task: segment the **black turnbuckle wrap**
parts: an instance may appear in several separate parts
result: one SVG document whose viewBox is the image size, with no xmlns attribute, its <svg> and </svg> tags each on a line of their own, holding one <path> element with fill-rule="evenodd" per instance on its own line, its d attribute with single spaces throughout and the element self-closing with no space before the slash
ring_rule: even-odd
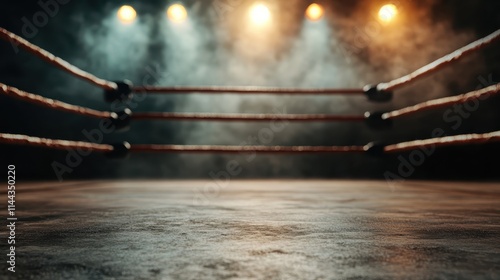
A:
<svg viewBox="0 0 500 280">
<path fill-rule="evenodd" d="M 124 102 L 130 100 L 133 96 L 133 89 L 132 91 L 133 86 L 132 82 L 128 80 L 123 80 L 125 81 L 119 81 L 115 82 L 117 85 L 117 89 L 107 90 L 104 91 L 105 101 L 111 103 L 118 101 L 120 102 Z"/>
<path fill-rule="evenodd" d="M 368 85 L 363 88 L 365 95 L 366 95 L 370 101 L 377 102 L 387 102 L 392 100 L 393 96 L 393 92 L 384 90 L 380 90 L 377 85 Z"/>
<path fill-rule="evenodd" d="M 115 143 L 110 145 L 113 146 L 113 150 L 107 153 L 106 152 L 107 157 L 114 159 L 122 159 L 126 158 L 129 154 L 129 153 L 131 146 L 128 142 L 123 142 L 119 143 Z"/>
<path fill-rule="evenodd" d="M 122 111 L 112 113 L 110 118 L 109 118 L 114 128 L 115 132 L 122 132 L 126 131 L 130 129 L 132 115 L 132 111 L 127 108 Z"/>
<path fill-rule="evenodd" d="M 386 144 L 379 142 L 371 142 L 364 147 L 365 151 L 370 155 L 379 157 L 384 155 L 386 154 L 385 151 Z"/>
<path fill-rule="evenodd" d="M 375 129 L 391 129 L 393 126 L 393 120 L 389 118 L 383 118 L 384 113 L 386 112 L 367 112 L 363 115 L 365 116 L 368 127 Z"/>
</svg>

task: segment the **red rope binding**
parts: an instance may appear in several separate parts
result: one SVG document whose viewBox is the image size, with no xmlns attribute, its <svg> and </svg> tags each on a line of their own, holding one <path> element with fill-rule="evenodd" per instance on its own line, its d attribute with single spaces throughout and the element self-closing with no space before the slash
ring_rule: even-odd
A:
<svg viewBox="0 0 500 280">
<path fill-rule="evenodd" d="M 56 66 L 70 74 L 87 81 L 103 89 L 108 90 L 113 90 L 117 88 L 116 83 L 104 80 L 97 77 L 89 73 L 82 70 L 62 59 L 35 45 L 31 43 L 19 36 L 6 30 L 6 29 L 0 27 L 0 38 L 6 41 L 14 43 L 19 46 L 49 63 Z"/>
</svg>

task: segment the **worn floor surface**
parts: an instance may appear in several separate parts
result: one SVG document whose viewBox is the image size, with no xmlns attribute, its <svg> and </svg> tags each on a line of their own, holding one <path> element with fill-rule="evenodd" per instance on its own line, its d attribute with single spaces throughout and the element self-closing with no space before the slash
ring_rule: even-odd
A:
<svg viewBox="0 0 500 280">
<path fill-rule="evenodd" d="M 112 181 L 18 184 L 17 192 L 16 263 L 16 274 L 7 272 L 6 226 L 2 226 L 0 275 L 2 279 L 488 279 L 500 279 L 500 184 L 415 182 L 392 184 L 372 181 L 235 181 L 217 186 L 213 182 L 195 181 Z"/>
</svg>

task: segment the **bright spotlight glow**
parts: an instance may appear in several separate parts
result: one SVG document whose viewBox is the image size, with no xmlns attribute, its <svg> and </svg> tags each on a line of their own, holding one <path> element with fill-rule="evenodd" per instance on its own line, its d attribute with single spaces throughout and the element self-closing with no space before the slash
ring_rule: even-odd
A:
<svg viewBox="0 0 500 280">
<path fill-rule="evenodd" d="M 324 13 L 324 10 L 322 6 L 318 4 L 314 3 L 307 8 L 306 12 L 306 16 L 309 20 L 314 21 L 316 21 L 322 18 Z"/>
<path fill-rule="evenodd" d="M 388 4 L 383 6 L 382 6 L 378 13 L 379 19 L 383 22 L 388 23 L 394 20 L 398 13 L 398 11 L 397 7 L 393 4 Z"/>
<path fill-rule="evenodd" d="M 267 6 L 261 3 L 258 3 L 251 7 L 250 12 L 250 18 L 253 23 L 257 25 L 263 25 L 267 24 L 270 20 L 271 19 L 271 15 L 270 11 Z"/>
<path fill-rule="evenodd" d="M 118 19 L 124 24 L 129 24 L 135 21 L 137 14 L 134 8 L 128 5 L 121 6 L 117 13 Z"/>
<path fill-rule="evenodd" d="M 170 6 L 167 11 L 167 15 L 170 20 L 176 23 L 179 23 L 185 21 L 187 18 L 187 12 L 184 6 L 180 4 L 174 4 Z"/>
</svg>

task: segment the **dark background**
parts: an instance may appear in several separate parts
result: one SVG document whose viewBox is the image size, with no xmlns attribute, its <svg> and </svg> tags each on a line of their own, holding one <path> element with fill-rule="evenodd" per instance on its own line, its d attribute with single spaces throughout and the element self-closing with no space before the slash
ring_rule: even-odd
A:
<svg viewBox="0 0 500 280">
<path fill-rule="evenodd" d="M 242 27 L 249 1 L 185 1 L 191 18 L 189 28 L 169 25 L 165 19 L 166 1 L 130 1 L 140 16 L 134 26 L 124 27 L 116 23 L 115 13 L 123 1 L 73 1 L 58 6 L 59 11 L 48 18 L 47 23 L 27 33 L 23 30 L 26 20 L 32 23 L 37 12 L 43 11 L 38 1 L 3 1 L 0 11 L 0 25 L 97 76 L 112 80 L 130 79 L 137 85 L 143 84 L 144 77 L 154 69 L 160 74 L 151 84 L 164 85 L 250 85 L 298 87 L 356 87 L 392 79 L 408 73 L 466 44 L 493 32 L 500 27 L 499 1 L 399 1 L 400 15 L 392 25 L 382 26 L 377 23 L 375 15 L 383 1 L 325 1 L 326 15 L 324 20 L 316 25 L 304 22 L 303 13 L 309 1 L 269 1 L 275 25 L 270 33 L 255 34 Z M 210 173 L 225 171 L 228 161 L 236 160 L 242 168 L 236 178 L 383 178 L 387 172 L 414 179 L 483 180 L 500 180 L 498 159 L 500 147 L 494 144 L 439 149 L 407 174 L 398 173 L 398 167 L 410 157 L 410 153 L 377 158 L 364 155 L 259 155 L 251 160 L 245 155 L 134 154 L 125 160 L 112 160 L 96 153 L 84 157 L 63 179 L 118 178 L 208 178 Z M 373 104 L 360 97 L 349 97 L 201 96 L 152 96 L 140 101 L 136 111 L 179 111 L 269 113 L 286 108 L 286 113 L 315 113 L 354 114 L 366 111 L 395 109 L 433 98 L 459 94 L 500 81 L 498 43 L 396 93 L 394 100 L 386 104 Z M 392 143 L 408 140 L 430 138 L 434 129 L 441 128 L 449 135 L 495 131 L 500 129 L 499 97 L 489 97 L 455 130 L 443 117 L 444 109 L 396 121 L 393 129 L 377 131 L 358 123 L 306 124 L 290 124 L 282 131 L 276 132 L 269 145 L 362 145 L 374 140 Z M 108 111 L 110 106 L 103 101 L 102 91 L 43 62 L 22 50 L 17 53 L 8 41 L 0 44 L 0 82 L 31 92 L 70 103 Z M 236 123 L 232 124 L 171 122 L 136 122 L 128 132 L 105 135 L 104 143 L 126 140 L 133 144 L 240 144 L 270 125 L 265 123 L 255 124 Z M 57 139 L 86 140 L 82 131 L 96 129 L 99 121 L 42 108 L 0 96 L 0 131 Z M 56 161 L 65 165 L 68 152 L 26 147 L 0 145 L 1 165 L 15 164 L 19 179 L 56 179 L 52 164 Z"/>
</svg>

